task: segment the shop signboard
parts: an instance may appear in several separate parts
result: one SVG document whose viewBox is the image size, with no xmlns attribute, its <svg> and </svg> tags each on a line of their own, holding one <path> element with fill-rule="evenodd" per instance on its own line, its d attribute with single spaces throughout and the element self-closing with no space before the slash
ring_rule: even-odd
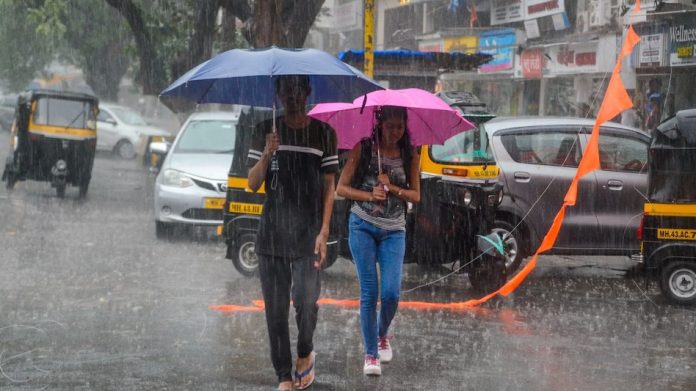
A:
<svg viewBox="0 0 696 391">
<path fill-rule="evenodd" d="M 670 46 L 670 66 L 692 66 L 696 65 L 696 24 L 675 24 L 669 28 Z"/>
<path fill-rule="evenodd" d="M 362 27 L 362 20 L 361 16 L 362 12 L 362 4 L 357 0 L 353 0 L 349 1 L 345 1 L 335 7 L 332 30 L 339 31 L 353 29 L 360 27 Z"/>
<path fill-rule="evenodd" d="M 444 39 L 444 50 L 447 52 L 461 52 L 469 54 L 474 54 L 478 46 L 478 36 L 461 36 L 459 37 L 452 37 Z"/>
<path fill-rule="evenodd" d="M 640 36 L 640 42 L 638 58 L 638 63 L 639 67 L 653 67 L 662 66 L 664 46 L 663 34 L 646 34 Z"/>
<path fill-rule="evenodd" d="M 599 71 L 598 64 L 598 41 L 591 42 L 577 43 L 552 46 L 548 48 L 546 53 L 550 58 L 546 65 L 546 70 L 549 75 L 565 75 L 570 74 L 593 73 Z M 606 55 L 603 52 L 602 56 Z"/>
<path fill-rule="evenodd" d="M 496 25 L 522 21 L 525 17 L 524 10 L 524 0 L 493 0 L 491 3 L 491 25 Z"/>
<path fill-rule="evenodd" d="M 544 51 L 540 48 L 536 49 L 529 49 L 522 52 L 520 56 L 520 65 L 522 73 L 522 77 L 526 79 L 541 79 L 544 63 Z"/>
<path fill-rule="evenodd" d="M 561 13 L 565 11 L 564 0 L 525 0 L 524 4 L 525 20 L 534 19 Z"/>
<path fill-rule="evenodd" d="M 422 52 L 443 52 L 443 42 L 442 38 L 437 40 L 423 40 L 419 41 L 418 46 L 418 50 Z"/>
<path fill-rule="evenodd" d="M 479 38 L 479 47 L 481 52 L 492 55 L 493 59 L 489 62 L 480 66 L 478 71 L 482 73 L 505 71 L 512 70 L 514 62 L 514 52 L 517 42 L 517 37 L 513 29 L 503 29 L 501 30 L 495 30 L 482 33 Z"/>
</svg>

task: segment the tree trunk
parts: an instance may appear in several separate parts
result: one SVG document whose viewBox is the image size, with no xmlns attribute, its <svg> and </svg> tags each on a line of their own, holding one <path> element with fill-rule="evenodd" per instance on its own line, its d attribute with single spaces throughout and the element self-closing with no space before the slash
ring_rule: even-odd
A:
<svg viewBox="0 0 696 391">
<path fill-rule="evenodd" d="M 117 101 L 120 82 L 127 70 L 129 63 L 122 53 L 123 47 L 118 44 L 112 44 L 109 46 L 104 46 L 97 51 L 94 59 L 85 59 L 82 63 L 81 67 L 85 74 L 85 81 L 99 98 L 108 101 Z"/>
<path fill-rule="evenodd" d="M 202 0 L 195 3 L 195 21 L 193 34 L 190 40 L 189 49 L 180 54 L 177 58 L 171 65 L 172 76 L 176 78 L 182 75 L 190 69 L 211 57 L 215 33 L 215 20 L 219 7 L 218 0 Z"/>
<path fill-rule="evenodd" d="M 163 63 L 159 57 L 152 37 L 145 24 L 141 9 L 136 6 L 132 0 L 106 0 L 107 3 L 119 11 L 126 20 L 130 27 L 134 37 L 140 63 L 140 67 L 137 78 L 143 88 L 143 93 L 147 95 L 158 95 L 162 88 L 166 87 L 168 80 L 165 72 Z"/>
<path fill-rule="evenodd" d="M 255 4 L 253 20 L 246 22 L 249 24 L 247 38 L 252 46 L 257 48 L 268 47 L 274 45 L 282 47 L 302 47 L 309 31 L 325 0 L 256 0 Z"/>
</svg>

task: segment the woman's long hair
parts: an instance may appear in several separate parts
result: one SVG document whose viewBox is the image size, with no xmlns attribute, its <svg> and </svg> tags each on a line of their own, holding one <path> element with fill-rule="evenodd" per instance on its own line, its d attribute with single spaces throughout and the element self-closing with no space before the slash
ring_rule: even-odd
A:
<svg viewBox="0 0 696 391">
<path fill-rule="evenodd" d="M 361 158 L 355 173 L 353 183 L 353 187 L 358 187 L 367 172 L 372 156 L 372 152 L 373 146 L 378 145 L 381 139 L 383 122 L 388 119 L 393 118 L 403 118 L 405 130 L 402 138 L 396 143 L 399 147 L 406 177 L 406 187 L 410 188 L 411 170 L 411 164 L 413 157 L 411 141 L 407 124 L 408 118 L 407 110 L 403 107 L 397 106 L 383 106 L 375 112 L 376 123 L 370 138 L 366 138 L 361 141 Z"/>
</svg>

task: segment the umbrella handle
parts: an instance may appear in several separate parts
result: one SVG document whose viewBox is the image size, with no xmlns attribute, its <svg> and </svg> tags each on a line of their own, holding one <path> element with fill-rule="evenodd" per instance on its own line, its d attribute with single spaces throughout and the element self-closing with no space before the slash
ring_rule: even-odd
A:
<svg viewBox="0 0 696 391">
<path fill-rule="evenodd" d="M 278 158 L 276 154 L 276 151 L 274 151 L 271 157 L 271 172 L 275 172 L 279 171 Z M 276 122 L 276 115 L 275 117 L 276 109 L 275 104 L 274 102 L 273 109 L 273 120 L 272 118 L 273 130 L 272 128 L 273 133 L 277 133 Z"/>
</svg>

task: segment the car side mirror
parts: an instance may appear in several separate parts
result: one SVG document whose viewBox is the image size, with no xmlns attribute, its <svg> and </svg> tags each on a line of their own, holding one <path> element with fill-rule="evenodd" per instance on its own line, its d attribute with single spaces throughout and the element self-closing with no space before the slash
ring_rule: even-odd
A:
<svg viewBox="0 0 696 391">
<path fill-rule="evenodd" d="M 150 145 L 150 149 L 151 153 L 157 154 L 163 156 L 167 154 L 169 147 L 169 145 L 165 142 L 151 142 Z"/>
<path fill-rule="evenodd" d="M 113 119 L 111 118 L 107 118 L 109 119 L 106 119 L 102 122 L 105 122 L 113 126 L 117 126 L 117 122 Z"/>
</svg>

